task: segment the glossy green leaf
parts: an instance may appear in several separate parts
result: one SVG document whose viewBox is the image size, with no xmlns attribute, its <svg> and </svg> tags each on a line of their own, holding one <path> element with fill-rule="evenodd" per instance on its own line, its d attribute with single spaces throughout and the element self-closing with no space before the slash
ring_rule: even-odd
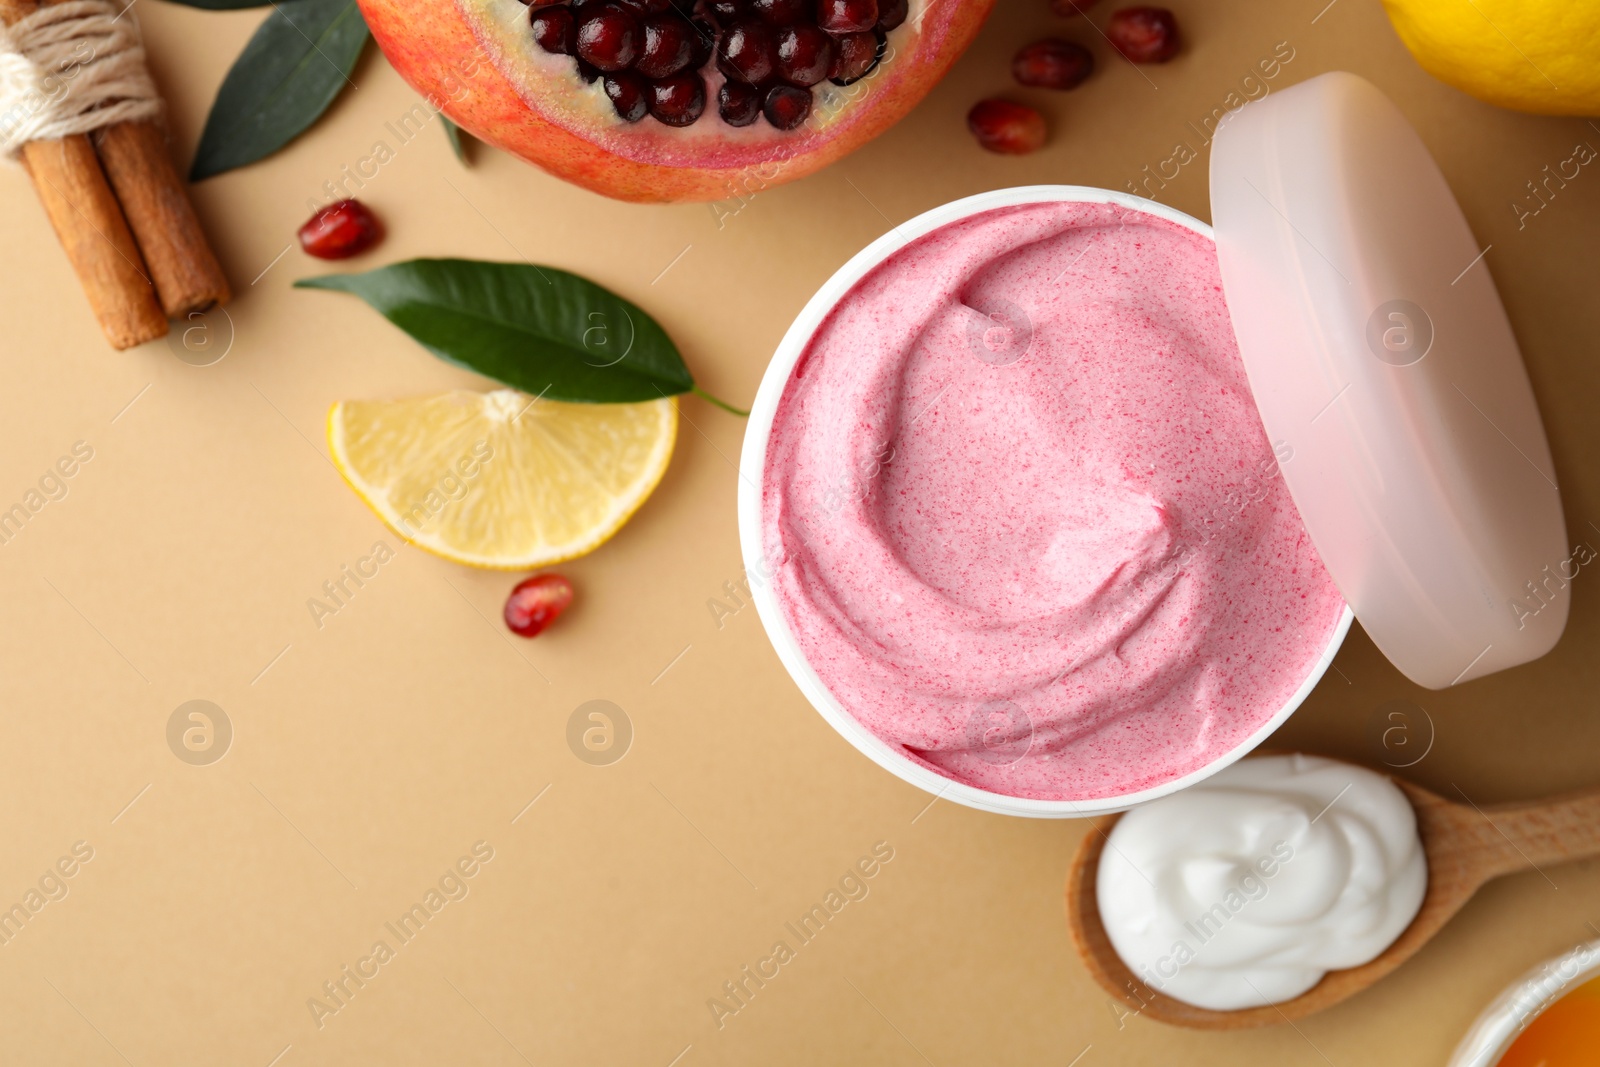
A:
<svg viewBox="0 0 1600 1067">
<path fill-rule="evenodd" d="M 234 10 L 269 6 L 274 0 L 167 0 L 170 2 L 201 9 L 217 11 L 222 10 Z"/>
<path fill-rule="evenodd" d="M 440 117 L 446 137 L 457 160 L 465 166 L 470 166 L 471 162 L 468 155 L 467 144 L 472 138 L 447 117 L 441 114 Z"/>
<path fill-rule="evenodd" d="M 550 267 L 453 259 L 417 259 L 361 274 L 330 275 L 299 280 L 296 287 L 336 290 L 356 294 L 438 356 L 530 394 L 572 402 L 636 402 L 697 390 L 674 344 L 655 320 L 634 304 L 577 275 Z"/>
<path fill-rule="evenodd" d="M 350 75 L 371 35 L 354 0 L 281 0 L 263 23 L 226 76 L 206 123 L 189 177 L 199 180 L 260 160 L 283 147 L 312 125 L 350 83 Z"/>
</svg>

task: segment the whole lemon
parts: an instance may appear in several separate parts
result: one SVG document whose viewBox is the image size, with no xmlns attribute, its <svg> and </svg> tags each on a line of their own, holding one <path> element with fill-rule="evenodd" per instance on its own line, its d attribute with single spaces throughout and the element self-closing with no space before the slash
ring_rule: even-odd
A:
<svg viewBox="0 0 1600 1067">
<path fill-rule="evenodd" d="M 1399 36 L 1425 70 L 1448 84 L 1489 103 L 1508 108 L 1543 114 L 1600 116 L 1600 0 L 1382 0 Z"/>
</svg>

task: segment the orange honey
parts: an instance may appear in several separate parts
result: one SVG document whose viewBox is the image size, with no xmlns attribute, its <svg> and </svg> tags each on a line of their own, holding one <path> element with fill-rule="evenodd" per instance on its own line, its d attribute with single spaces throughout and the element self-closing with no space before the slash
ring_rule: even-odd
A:
<svg viewBox="0 0 1600 1067">
<path fill-rule="evenodd" d="M 1600 977 L 1596 977 L 1573 989 L 1542 1013 L 1519 1035 L 1499 1061 L 1497 1067 L 1600 1067 Z"/>
</svg>

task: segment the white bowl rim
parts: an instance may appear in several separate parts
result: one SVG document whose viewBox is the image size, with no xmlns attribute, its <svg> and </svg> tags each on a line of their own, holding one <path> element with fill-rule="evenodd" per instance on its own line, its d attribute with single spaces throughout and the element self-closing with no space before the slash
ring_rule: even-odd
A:
<svg viewBox="0 0 1600 1067">
<path fill-rule="evenodd" d="M 1032 185 L 993 190 L 945 203 L 893 228 L 852 257 L 809 300 L 784 335 L 765 372 L 754 401 L 741 451 L 737 505 L 739 536 L 753 603 L 768 637 L 785 668 L 818 713 L 855 748 L 891 773 L 935 796 L 988 812 L 1035 818 L 1072 818 L 1114 813 L 1178 791 L 1215 774 L 1252 751 L 1299 707 L 1325 674 L 1355 618 L 1347 604 L 1323 652 L 1283 707 L 1236 747 L 1196 771 L 1146 789 L 1122 795 L 1088 800 L 1041 800 L 991 792 L 946 777 L 908 758 L 867 729 L 832 695 L 801 652 L 766 575 L 761 522 L 764 465 L 777 408 L 795 366 L 814 333 L 835 305 L 872 269 L 912 241 L 953 222 L 995 208 L 1050 202 L 1110 203 L 1170 221 L 1214 241 L 1213 228 L 1191 216 L 1155 201 L 1106 189 L 1067 185 Z"/>
<path fill-rule="evenodd" d="M 1485 1009 L 1452 1054 L 1448 1067 L 1494 1067 L 1524 1030 L 1566 995 L 1600 974 L 1600 939 L 1580 944 L 1562 955 L 1545 961 L 1529 970 Z M 1572 965 L 1572 975 L 1560 974 L 1561 968 Z"/>
</svg>

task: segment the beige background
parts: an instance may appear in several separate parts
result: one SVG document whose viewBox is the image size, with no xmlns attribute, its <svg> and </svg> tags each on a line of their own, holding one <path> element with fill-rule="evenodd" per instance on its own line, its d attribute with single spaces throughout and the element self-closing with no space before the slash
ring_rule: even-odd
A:
<svg viewBox="0 0 1600 1067">
<path fill-rule="evenodd" d="M 1282 40 L 1295 50 L 1276 87 L 1337 67 L 1361 72 L 1392 95 L 1438 157 L 1482 243 L 1522 344 L 1551 438 L 1572 537 L 1600 544 L 1596 351 L 1600 173 L 1585 170 L 1521 229 L 1510 203 L 1596 127 L 1493 110 L 1430 80 L 1399 45 L 1375 0 L 1173 2 L 1191 43 L 1178 61 L 1142 72 L 1113 58 L 1088 24 L 1057 21 L 1039 0 L 1004 0 L 972 50 L 911 118 L 838 166 L 743 205 L 650 207 L 607 202 L 486 149 L 463 171 L 433 128 L 402 148 L 384 128 L 416 100 L 375 51 L 317 131 L 268 162 L 206 182 L 196 196 L 237 289 L 231 351 L 215 366 L 186 365 L 162 342 L 120 355 L 106 349 L 23 174 L 0 174 L 5 358 L 0 367 L 0 507 L 8 507 L 80 439 L 95 455 L 0 554 L 0 706 L 5 707 L 0 904 L 18 900 L 79 839 L 95 849 L 68 887 L 0 951 L 0 1062 L 15 1064 L 683 1063 L 1105 1064 L 1440 1063 L 1480 1007 L 1524 968 L 1593 934 L 1600 917 L 1600 865 L 1582 864 L 1513 876 L 1483 892 L 1423 954 L 1368 994 L 1300 1025 L 1240 1034 L 1189 1034 L 1118 1014 L 1075 962 L 1062 917 L 1061 883 L 1083 824 L 1006 819 L 937 803 L 878 769 L 831 732 L 789 682 L 748 608 L 716 627 L 706 603 L 741 572 L 733 512 L 742 422 L 693 399 L 669 474 L 631 524 L 597 554 L 566 566 L 580 600 L 558 627 L 531 644 L 506 637 L 496 618 L 513 576 L 468 571 L 406 548 L 319 630 L 305 602 L 388 533 L 345 487 L 327 460 L 322 420 L 334 399 L 408 395 L 477 381 L 438 362 L 351 298 L 289 289 L 325 266 L 284 248 L 322 184 L 384 139 L 398 154 L 361 193 L 392 230 L 364 267 L 424 254 L 536 260 L 582 272 L 643 304 L 669 328 L 707 389 L 747 402 L 783 329 L 829 272 L 893 223 L 952 198 L 1005 185 L 1054 181 L 1116 187 L 1163 159 Z M 1385 701 L 1414 700 L 1435 726 L 1431 751 L 1405 774 L 1484 805 L 1596 782 L 1600 718 L 1593 714 L 1600 593 L 1583 571 L 1565 640 L 1543 661 L 1441 694 L 1414 689 L 1354 630 L 1326 680 L 1274 742 L 1382 766 L 1370 723 Z M 1024 160 L 982 155 L 963 130 L 963 113 L 982 94 L 1007 91 L 1010 53 L 1047 32 L 1091 43 L 1103 68 L 1077 93 L 1035 96 L 1053 122 L 1049 149 Z M 148 0 L 138 7 L 181 155 L 191 152 L 213 93 L 261 13 L 208 14 Z M 705 1005 L 879 840 L 896 850 L 870 888 L 720 1031 Z M 306 1004 L 398 916 L 479 839 L 495 849 L 463 900 L 451 904 L 319 1030 Z M 567 716 L 592 697 L 618 702 L 637 730 L 625 760 L 585 766 L 565 744 Z M 206 767 L 179 762 L 164 735 L 173 708 L 194 697 L 219 703 L 236 729 L 226 758 Z M 1208 217 L 1203 158 L 1161 193 L 1175 207 Z"/>
</svg>

